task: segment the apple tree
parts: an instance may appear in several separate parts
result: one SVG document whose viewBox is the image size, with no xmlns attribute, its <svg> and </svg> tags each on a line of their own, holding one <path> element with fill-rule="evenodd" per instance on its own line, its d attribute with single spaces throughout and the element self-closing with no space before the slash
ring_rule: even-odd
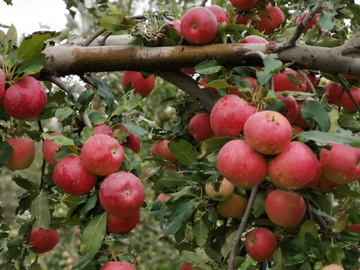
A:
<svg viewBox="0 0 360 270">
<path fill-rule="evenodd" d="M 61 232 L 78 227 L 74 237 L 80 242 L 74 251 L 78 256 L 71 269 L 237 269 L 359 269 L 360 213 L 359 209 L 360 147 L 359 131 L 360 95 L 360 5 L 348 0 L 326 1 L 238 0 L 201 1 L 150 1 L 149 13 L 132 14 L 134 2 L 122 3 L 101 0 L 86 6 L 84 1 L 65 1 L 70 12 L 69 25 L 75 27 L 60 32 L 38 31 L 18 42 L 16 22 L 0 34 L 0 127 L 1 131 L 0 154 L 1 174 L 24 190 L 12 215 L 18 233 L 11 233 L 15 225 L 8 222 L 5 203 L 0 206 L 1 252 L 4 269 L 41 269 L 40 261 L 61 242 Z M 176 248 L 179 263 L 154 266 L 141 255 L 140 232 L 149 229 L 158 233 L 157 240 L 171 242 Z M 75 9 L 81 12 L 84 24 L 82 31 L 71 18 Z M 26 173 L 40 155 L 37 174 Z M 164 263 L 173 255 L 160 250 L 158 255 Z M 149 220 L 158 222 L 156 226 L 148 226 Z"/>
</svg>

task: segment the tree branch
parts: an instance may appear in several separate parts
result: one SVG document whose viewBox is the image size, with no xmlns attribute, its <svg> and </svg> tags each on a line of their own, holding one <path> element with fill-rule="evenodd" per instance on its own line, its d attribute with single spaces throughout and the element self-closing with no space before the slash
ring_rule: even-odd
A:
<svg viewBox="0 0 360 270">
<path fill-rule="evenodd" d="M 360 107 L 358 103 L 356 101 L 351 93 L 350 89 L 349 88 L 339 76 L 338 74 L 333 74 L 333 75 L 336 79 L 341 85 L 342 87 L 348 95 L 350 99 L 354 104 L 356 107 L 358 112 L 360 113 Z"/>
</svg>

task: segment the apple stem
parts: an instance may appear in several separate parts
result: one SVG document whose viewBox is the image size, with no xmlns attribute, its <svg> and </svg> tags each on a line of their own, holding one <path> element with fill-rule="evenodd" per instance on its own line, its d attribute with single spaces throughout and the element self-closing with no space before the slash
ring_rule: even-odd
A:
<svg viewBox="0 0 360 270">
<path fill-rule="evenodd" d="M 238 246 L 242 234 L 246 226 L 249 217 L 257 194 L 258 189 L 258 185 L 252 188 L 250 196 L 245 212 L 235 236 L 231 246 L 229 262 L 228 270 L 234 270 L 234 267 L 236 255 L 236 250 Z"/>
<path fill-rule="evenodd" d="M 315 213 L 313 213 L 314 220 L 317 222 L 323 231 L 326 231 L 327 227 L 328 227 L 324 219 L 320 216 Z M 309 207 L 311 206 L 315 208 L 316 209 L 320 209 L 320 208 L 311 198 L 309 201 Z"/>
<path fill-rule="evenodd" d="M 312 92 L 312 93 L 316 94 L 316 91 L 313 85 L 310 80 L 304 72 L 300 69 L 299 69 L 297 70 L 296 70 L 305 80 L 308 85 L 309 85 Z"/>
<path fill-rule="evenodd" d="M 360 113 L 360 107 L 358 103 L 356 101 L 351 93 L 350 89 L 349 88 L 345 83 L 339 76 L 338 74 L 333 74 L 335 78 L 341 85 L 343 89 L 348 95 L 350 99 L 354 104 L 356 107 L 358 112 Z"/>
</svg>

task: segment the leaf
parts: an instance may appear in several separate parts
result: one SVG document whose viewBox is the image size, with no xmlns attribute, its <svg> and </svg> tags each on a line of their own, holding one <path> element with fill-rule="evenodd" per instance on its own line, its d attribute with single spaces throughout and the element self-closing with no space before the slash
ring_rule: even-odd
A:
<svg viewBox="0 0 360 270">
<path fill-rule="evenodd" d="M 194 202 L 192 199 L 191 201 L 185 202 L 178 205 L 176 209 L 172 212 L 168 218 L 168 220 L 166 226 L 162 232 L 160 233 L 160 237 L 165 237 L 171 234 L 175 233 L 188 222 L 189 218 L 192 216 L 194 208 Z"/>
<path fill-rule="evenodd" d="M 309 233 L 310 234 L 316 239 L 317 239 L 318 233 L 316 225 L 312 221 L 308 220 L 307 219 L 301 226 L 299 234 L 299 239 L 305 239 L 305 234 Z"/>
<path fill-rule="evenodd" d="M 360 194 L 358 192 L 351 189 L 350 188 L 347 184 L 343 184 L 345 185 L 338 185 L 336 188 L 336 192 L 341 195 L 345 197 L 358 198 L 356 199 L 360 198 Z"/>
<path fill-rule="evenodd" d="M 89 269 L 85 267 L 91 262 L 93 257 L 94 257 L 95 253 L 90 253 L 83 256 L 79 257 L 77 261 L 76 261 L 72 267 L 72 270 L 76 270 Z"/>
<path fill-rule="evenodd" d="M 348 213 L 344 213 L 337 221 L 336 220 L 333 226 L 332 225 L 332 230 L 334 233 L 338 233 L 342 231 L 347 227 L 349 219 L 349 215 Z"/>
<path fill-rule="evenodd" d="M 212 268 L 208 265 L 204 264 L 206 263 L 202 256 L 198 256 L 200 255 L 196 253 L 191 251 L 183 250 L 180 254 L 180 256 L 181 260 L 187 264 L 188 264 L 194 268 L 201 270 L 212 270 Z"/>
<path fill-rule="evenodd" d="M 0 107 L 0 120 L 2 120 L 6 121 L 10 120 L 10 116 L 5 110 L 3 107 Z"/>
<path fill-rule="evenodd" d="M 102 212 L 104 213 L 99 214 L 92 219 L 88 224 L 84 231 L 83 232 L 82 237 L 81 235 L 82 244 L 80 248 L 80 252 L 83 254 L 92 253 L 97 253 L 100 248 L 102 244 L 103 240 L 104 236 L 105 238 L 107 219 L 107 212 Z"/>
<path fill-rule="evenodd" d="M 95 207 L 98 200 L 98 198 L 97 194 L 93 194 L 95 195 L 90 196 L 84 205 L 78 212 L 79 219 L 80 218 L 84 218 L 88 213 L 91 210 Z"/>
<path fill-rule="evenodd" d="M 339 128 L 339 122 L 338 124 L 339 116 L 340 116 L 339 111 L 335 108 L 334 108 L 328 113 L 329 115 L 331 125 L 329 131 L 327 132 L 331 133 L 335 133 Z"/>
<path fill-rule="evenodd" d="M 284 113 L 284 100 L 280 99 L 272 99 L 267 103 L 266 108 L 266 110 L 269 110 L 278 112 L 282 114 Z"/>
<path fill-rule="evenodd" d="M 55 116 L 60 122 L 66 119 L 71 115 L 72 115 L 73 111 L 70 107 L 66 107 L 64 108 L 60 108 L 56 110 L 55 115 Z"/>
<path fill-rule="evenodd" d="M 220 70 L 221 66 L 216 60 L 210 61 L 206 60 L 202 62 L 195 66 L 196 72 L 200 73 L 201 74 L 211 74 L 216 73 Z"/>
<path fill-rule="evenodd" d="M 329 11 L 324 9 L 323 11 L 322 9 L 322 14 L 319 16 L 317 20 L 321 29 L 323 32 L 327 32 L 331 30 L 334 26 L 334 24 L 332 20 L 333 17 L 338 14 L 336 11 Z"/>
<path fill-rule="evenodd" d="M 13 153 L 13 148 L 9 143 L 5 142 L 0 142 L 0 167 L 4 166 L 10 159 L 12 157 Z"/>
<path fill-rule="evenodd" d="M 256 195 L 253 207 L 253 209 L 252 213 L 255 218 L 257 218 L 261 216 L 265 211 L 265 203 L 266 195 L 260 192 Z"/>
<path fill-rule="evenodd" d="M 274 270 L 285 270 L 285 268 L 288 262 L 288 260 L 284 254 L 283 253 L 281 249 L 282 248 L 278 248 L 273 254 L 274 265 L 273 265 L 271 269 Z"/>
<path fill-rule="evenodd" d="M 95 112 L 93 112 L 89 114 L 89 118 L 91 122 L 92 126 L 104 124 L 106 120 L 105 116 L 101 113 L 97 111 Z"/>
<path fill-rule="evenodd" d="M 202 158 L 217 150 L 219 150 L 228 142 L 232 140 L 237 139 L 236 137 L 215 137 L 204 141 L 202 145 L 202 153 L 200 157 Z"/>
<path fill-rule="evenodd" d="M 17 176 L 12 179 L 19 187 L 20 187 L 26 190 L 38 190 L 39 186 L 36 184 L 32 182 L 27 179 L 20 177 L 22 176 Z"/>
<path fill-rule="evenodd" d="M 128 110 L 128 111 L 132 110 L 137 106 L 139 105 L 142 98 L 141 94 L 139 93 L 134 94 L 134 91 L 130 91 L 128 94 L 130 95 L 124 101 L 123 105 L 124 109 Z M 126 95 L 122 96 L 125 97 Z"/>
<path fill-rule="evenodd" d="M 198 156 L 199 155 L 197 151 L 193 150 L 193 148 L 192 144 L 182 139 L 177 142 L 173 141 L 171 141 L 168 145 L 169 149 L 172 154 L 182 163 L 189 166 L 194 163 L 195 163 Z"/>
<path fill-rule="evenodd" d="M 130 132 L 137 136 L 142 136 L 148 134 L 149 132 L 143 128 L 137 125 L 130 123 L 123 123 L 123 127 L 124 125 L 129 131 Z"/>
<path fill-rule="evenodd" d="M 309 140 L 312 140 L 321 143 L 327 144 L 331 142 L 339 144 L 347 145 L 352 146 L 358 148 L 360 148 L 360 139 L 356 136 L 351 136 L 346 134 L 334 133 L 326 133 L 318 131 L 309 131 L 298 134 L 299 137 Z"/>
<path fill-rule="evenodd" d="M 281 61 L 277 59 L 277 54 L 267 54 L 264 60 L 264 67 L 262 71 L 258 72 L 257 73 L 257 81 L 259 85 L 264 85 L 271 79 L 274 74 L 273 74 L 275 71 L 276 70 L 282 66 L 282 62 Z"/>
<path fill-rule="evenodd" d="M 285 74 L 296 86 L 301 87 L 301 83 L 299 78 L 292 74 Z"/>
<path fill-rule="evenodd" d="M 353 15 L 353 17 L 357 24 L 360 25 L 360 5 L 352 3 L 346 5 L 347 9 L 349 9 Z"/>
<path fill-rule="evenodd" d="M 43 50 L 45 47 L 45 40 L 46 40 L 52 37 L 59 35 L 60 33 L 45 31 L 47 32 L 37 32 L 29 36 L 24 38 L 20 45 L 18 49 L 18 58 L 19 60 L 32 59 L 36 58 Z"/>
<path fill-rule="evenodd" d="M 32 218 L 35 222 L 33 224 L 33 228 L 38 228 L 49 229 L 50 221 L 50 211 L 49 200 L 46 194 L 42 192 L 33 200 L 31 207 Z"/>
<path fill-rule="evenodd" d="M 93 128 L 89 126 L 85 126 L 80 135 L 80 142 L 83 144 L 91 137 L 94 135 L 95 135 L 95 132 L 94 128 Z"/>
<path fill-rule="evenodd" d="M 329 47 L 334 47 L 340 45 L 340 41 L 337 39 L 332 38 L 328 37 L 324 37 L 324 38 L 315 43 L 314 46 Z"/>
<path fill-rule="evenodd" d="M 40 53 L 42 54 L 40 54 L 34 58 L 25 60 L 17 67 L 16 72 L 16 73 L 21 74 L 22 77 L 39 73 L 40 71 L 45 65 L 47 61 L 45 54 Z"/>
<path fill-rule="evenodd" d="M 354 118 L 354 116 L 342 114 L 339 117 L 338 122 L 340 126 L 344 129 L 348 129 L 355 133 L 360 131 L 360 122 Z"/>
<path fill-rule="evenodd" d="M 112 14 L 103 17 L 99 19 L 99 25 L 103 27 L 109 31 L 114 32 L 123 30 L 127 30 L 137 25 L 137 23 L 135 20 L 129 19 L 120 14 Z"/>
<path fill-rule="evenodd" d="M 78 98 L 76 106 L 81 112 L 83 112 L 87 109 L 89 104 L 92 100 L 94 96 L 94 92 L 90 89 L 86 89 L 88 90 L 83 91 Z"/>
<path fill-rule="evenodd" d="M 331 124 L 329 115 L 324 106 L 322 106 L 319 102 L 313 101 L 308 101 L 303 104 L 301 108 L 301 112 L 302 116 L 305 121 L 309 121 L 315 120 L 318 124 L 320 129 L 325 132 L 329 131 Z"/>
<path fill-rule="evenodd" d="M 221 264 L 221 255 L 219 253 L 208 247 L 205 247 L 204 250 L 207 256 L 218 263 Z"/>
<path fill-rule="evenodd" d="M 203 247 L 207 242 L 208 235 L 210 231 L 211 227 L 207 219 L 205 218 L 203 218 L 195 222 L 193 229 L 194 237 L 197 245 L 201 247 Z"/>
<path fill-rule="evenodd" d="M 228 88 L 233 87 L 226 82 L 222 80 L 214 80 L 210 82 L 205 85 L 206 88 L 211 88 L 209 87 L 218 88 Z"/>
<path fill-rule="evenodd" d="M 163 174 L 160 180 L 155 184 L 160 187 L 171 187 L 182 186 L 187 185 L 187 180 L 188 182 L 189 178 L 188 176 L 185 176 L 179 173 L 171 172 L 167 172 Z"/>
</svg>

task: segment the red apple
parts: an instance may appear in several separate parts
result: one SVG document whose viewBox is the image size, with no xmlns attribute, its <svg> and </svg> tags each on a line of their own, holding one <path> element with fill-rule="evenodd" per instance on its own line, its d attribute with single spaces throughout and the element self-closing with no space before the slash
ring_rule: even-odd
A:
<svg viewBox="0 0 360 270">
<path fill-rule="evenodd" d="M 33 77 L 29 76 L 23 78 L 18 81 L 13 85 L 6 90 L 3 100 L 3 106 L 4 108 L 10 116 L 16 119 L 23 120 L 31 118 L 36 116 L 42 112 L 46 105 L 47 101 L 47 96 L 45 91 L 43 87 L 40 82 Z"/>
<path fill-rule="evenodd" d="M 248 17 L 241 15 L 239 16 L 236 14 L 238 16 L 236 20 L 236 23 L 239 24 L 247 25 L 247 24 L 250 19 Z"/>
<path fill-rule="evenodd" d="M 28 249 L 34 253 L 44 253 L 51 250 L 57 245 L 58 241 L 58 232 L 55 230 L 50 229 L 46 230 L 42 228 L 34 228 L 33 230 L 32 228 L 29 238 L 28 243 L 34 245 Z"/>
<path fill-rule="evenodd" d="M 215 104 L 213 108 L 210 116 L 210 120 L 211 126 L 215 134 L 220 137 L 228 136 L 235 137 L 241 132 L 247 119 L 256 112 L 256 108 L 252 106 L 248 103 L 239 97 L 235 95 L 228 95 L 223 97 Z"/>
<path fill-rule="evenodd" d="M 50 139 L 46 139 L 43 143 L 42 148 L 43 158 L 44 156 L 45 161 L 51 164 L 55 164 L 54 165 L 58 163 L 58 161 L 54 160 L 54 158 L 58 151 L 61 146 L 56 144 L 51 140 Z M 59 135 L 63 135 L 60 133 L 52 133 L 49 135 L 53 137 Z"/>
<path fill-rule="evenodd" d="M 111 129 L 108 125 L 104 123 L 105 124 L 96 125 L 93 127 L 95 131 L 95 134 L 105 134 L 111 137 L 114 137 L 113 131 Z"/>
<path fill-rule="evenodd" d="M 322 270 L 344 270 L 344 268 L 338 265 L 334 264 L 331 264 L 326 266 L 322 268 L 320 269 Z"/>
<path fill-rule="evenodd" d="M 197 45 L 206 44 L 210 43 L 215 37 L 217 33 L 217 21 L 216 17 L 213 12 L 208 9 L 204 7 L 193 7 L 188 10 L 183 16 L 181 20 L 181 31 L 185 39 L 191 44 Z"/>
<path fill-rule="evenodd" d="M 232 193 L 230 197 L 226 200 L 218 203 L 217 208 L 219 212 L 223 217 L 230 218 L 238 218 L 242 217 L 246 209 L 248 201 L 248 199 L 244 196 L 234 193 Z"/>
<path fill-rule="evenodd" d="M 205 8 L 209 9 L 213 14 L 214 14 L 217 20 L 217 23 L 222 23 L 224 21 L 227 23 L 225 24 L 230 24 L 231 22 L 229 15 L 224 9 L 217 5 L 212 5 Z"/>
<path fill-rule="evenodd" d="M 267 40 L 259 36 L 254 35 L 250 35 L 240 40 L 239 43 L 270 43 Z"/>
<path fill-rule="evenodd" d="M 322 167 L 320 162 L 315 154 L 314 153 L 315 161 L 315 170 L 316 172 L 314 178 L 312 180 L 302 187 L 302 189 L 305 189 L 310 188 L 315 185 L 320 180 L 322 173 Z"/>
<path fill-rule="evenodd" d="M 183 262 L 182 262 L 180 270 L 193 270 L 194 268 L 187 264 Z"/>
<path fill-rule="evenodd" d="M 287 95 L 289 96 L 285 97 L 279 93 L 275 96 L 279 99 L 285 100 L 284 101 L 284 113 L 283 113 L 288 121 L 289 121 L 291 125 L 295 120 L 297 116 L 299 110 L 298 108 L 298 104 L 296 100 L 292 95 Z"/>
<path fill-rule="evenodd" d="M 96 175 L 105 176 L 115 172 L 120 168 L 124 159 L 124 152 L 121 146 L 117 140 L 107 135 L 103 134 L 96 134 L 88 139 L 85 143 L 82 149 L 81 156 L 82 154 L 82 162 L 86 169 L 92 173 Z"/>
<path fill-rule="evenodd" d="M 182 37 L 181 26 L 180 27 L 181 21 L 179 20 L 174 19 L 176 20 L 172 20 L 173 25 L 171 26 L 174 28 L 178 31 L 180 36 Z"/>
<path fill-rule="evenodd" d="M 292 135 L 292 130 L 291 125 L 285 117 L 279 113 L 274 111 L 262 111 L 257 113 L 256 113 L 249 117 L 244 126 L 244 130 L 243 130 L 245 139 L 249 146 L 258 152 L 268 155 L 273 155 L 278 154 L 284 151 L 289 145 L 291 141 Z"/>
<path fill-rule="evenodd" d="M 5 77 L 4 73 L 2 69 L 0 69 L 0 101 L 2 101 L 5 93 Z"/>
<path fill-rule="evenodd" d="M 152 91 L 154 89 L 155 83 L 155 77 L 154 75 L 148 76 L 150 77 L 144 78 L 141 74 L 141 72 L 133 71 L 125 71 L 122 78 L 122 85 L 123 89 L 125 89 L 127 84 L 131 82 L 131 89 L 134 89 L 134 93 L 140 93 L 142 97 L 143 98 L 147 97 Z"/>
<path fill-rule="evenodd" d="M 304 92 L 306 88 L 306 82 L 305 80 L 299 73 L 292 69 L 288 68 L 286 68 L 284 72 L 280 72 L 273 77 L 274 87 L 274 91 L 276 92 L 291 91 Z M 286 74 L 289 74 L 297 77 L 300 81 L 300 86 L 295 85 Z"/>
<path fill-rule="evenodd" d="M 55 185 L 68 194 L 76 196 L 81 196 L 86 194 L 93 189 L 97 181 L 97 177 L 86 169 L 83 165 L 79 156 L 75 155 L 68 155 L 61 159 L 56 165 L 53 174 L 53 178 Z"/>
<path fill-rule="evenodd" d="M 233 194 L 235 187 L 234 185 L 225 178 L 223 178 L 218 188 L 218 190 L 215 189 L 215 186 L 212 186 L 211 181 L 212 180 L 207 181 L 207 183 L 205 185 L 205 191 L 209 198 L 210 198 L 216 201 L 225 201 Z"/>
<path fill-rule="evenodd" d="M 129 232 L 133 229 L 134 229 L 138 222 L 140 217 L 140 208 L 136 213 L 128 217 L 120 218 L 119 218 L 110 214 L 108 214 L 107 226 L 107 230 L 109 233 L 116 234 L 124 234 Z"/>
<path fill-rule="evenodd" d="M 315 87 L 317 83 L 317 79 L 314 73 L 310 72 L 307 72 L 306 75 L 310 81 L 313 87 Z M 312 92 L 310 85 L 306 82 L 306 87 L 305 92 Z"/>
<path fill-rule="evenodd" d="M 294 125 L 292 125 L 292 130 L 294 134 L 296 134 L 300 133 L 305 132 L 304 129 L 301 128 L 301 127 Z"/>
<path fill-rule="evenodd" d="M 319 192 L 328 192 L 332 190 L 338 186 L 338 184 L 330 181 L 322 174 L 321 175 L 318 181 L 314 183 L 309 187 L 312 189 Z"/>
<path fill-rule="evenodd" d="M 13 153 L 10 159 L 7 163 L 6 166 L 9 170 L 13 171 L 18 170 L 22 170 L 27 168 L 31 165 L 34 160 L 35 156 L 35 146 L 33 142 L 28 138 L 22 137 L 24 138 L 9 138 L 5 140 L 7 143 L 11 145 L 13 149 Z"/>
<path fill-rule="evenodd" d="M 201 142 L 206 140 L 215 136 L 215 134 L 211 128 L 210 121 L 210 115 L 205 113 L 200 113 L 191 118 L 189 125 L 189 130 L 191 134 L 196 140 Z"/>
<path fill-rule="evenodd" d="M 176 160 L 175 156 L 171 153 L 168 147 L 169 141 L 165 140 L 161 140 L 154 143 L 151 150 L 151 155 L 154 156 L 161 158 L 168 161 L 172 163 L 174 163 Z"/>
<path fill-rule="evenodd" d="M 341 97 L 343 92 L 342 88 L 339 84 L 335 83 L 330 83 L 324 86 L 326 87 L 323 88 L 326 93 L 325 94 L 329 102 L 330 103 L 339 106 L 341 106 Z"/>
<path fill-rule="evenodd" d="M 139 137 L 128 131 L 128 130 L 125 126 L 121 125 L 116 127 L 115 126 L 114 130 L 121 129 L 126 131 L 129 132 L 130 135 L 126 137 L 126 142 L 123 142 L 121 145 L 124 147 L 128 148 L 132 150 L 136 153 L 139 153 L 141 146 L 141 142 Z"/>
<path fill-rule="evenodd" d="M 300 142 L 293 141 L 289 145 L 287 149 L 283 152 L 269 161 L 268 166 L 268 174 L 274 184 L 280 188 L 287 189 L 300 189 L 314 179 L 317 172 L 316 161 L 316 157 L 309 147 L 304 144 Z"/>
<path fill-rule="evenodd" d="M 128 172 L 123 171 L 108 175 L 104 180 L 101 185 L 99 191 L 99 196 L 100 202 L 104 209 L 110 214 L 120 218 L 128 217 L 135 214 L 140 208 L 144 201 L 145 195 L 144 187 L 139 179 L 134 175 Z"/>
<path fill-rule="evenodd" d="M 241 10 L 244 10 L 253 8 L 257 2 L 257 0 L 230 0 L 230 2 L 234 8 Z"/>
<path fill-rule="evenodd" d="M 341 96 L 341 100 L 340 102 L 342 107 L 347 110 L 350 111 L 355 111 L 357 110 L 356 106 L 353 102 L 349 97 L 348 93 L 344 91 L 342 95 Z M 350 92 L 354 98 L 357 104 L 360 104 L 360 89 L 356 87 L 350 87 Z"/>
<path fill-rule="evenodd" d="M 209 88 L 207 88 L 211 93 L 217 96 L 218 94 L 217 90 L 215 88 L 211 87 Z M 206 86 L 207 82 L 207 81 L 201 78 L 199 80 L 199 84 L 205 86 Z"/>
<path fill-rule="evenodd" d="M 270 261 L 272 260 L 272 256 L 274 252 L 278 247 L 277 243 L 277 239 L 274 233 L 269 230 L 265 228 L 257 228 L 250 231 L 246 237 L 245 244 L 245 248 L 248 254 L 252 259 L 256 261 L 261 262 L 269 260 Z"/>
<path fill-rule="evenodd" d="M 359 164 L 360 156 L 360 149 L 349 146 L 332 143 L 328 145 L 332 146 L 331 150 L 323 149 L 320 154 L 320 162 L 322 166 L 324 176 L 330 181 L 334 183 L 341 184 L 345 184 L 353 182 L 360 178 L 360 162 Z"/>
<path fill-rule="evenodd" d="M 108 263 L 99 270 L 136 270 L 136 269 L 132 264 L 125 262 L 114 262 L 110 261 L 112 262 L 106 262 Z"/>
<path fill-rule="evenodd" d="M 263 32 L 263 30 L 265 35 L 269 35 L 273 33 L 275 29 L 279 28 L 285 21 L 285 17 L 283 12 L 279 7 L 267 6 L 265 8 L 265 12 L 267 13 L 270 18 L 270 19 L 262 13 L 259 13 L 260 21 L 257 21 L 255 26 L 258 31 L 262 32 Z"/>
<path fill-rule="evenodd" d="M 311 21 L 303 32 L 305 34 L 315 25 L 319 27 L 318 30 L 318 34 L 321 35 L 322 33 L 322 32 L 318 24 L 318 17 L 322 14 L 320 13 L 316 13 L 314 17 L 312 21 Z M 309 13 L 310 12 L 303 12 L 300 16 L 296 18 L 296 23 L 300 23 Z"/>
<path fill-rule="evenodd" d="M 239 140 L 232 140 L 224 145 L 220 150 L 217 159 L 217 167 L 220 174 L 222 175 L 236 187 L 245 188 L 251 188 L 257 185 L 262 182 L 266 174 L 266 170 L 267 164 L 264 157 L 258 153 L 253 150 L 245 141 Z"/>
<path fill-rule="evenodd" d="M 301 196 L 296 193 L 282 190 L 274 190 L 269 193 L 265 201 L 265 207 L 266 213 L 271 221 L 276 224 L 283 227 L 290 228 L 298 225 L 301 221 L 305 213 L 306 209 L 306 204 L 304 200 Z"/>
</svg>

